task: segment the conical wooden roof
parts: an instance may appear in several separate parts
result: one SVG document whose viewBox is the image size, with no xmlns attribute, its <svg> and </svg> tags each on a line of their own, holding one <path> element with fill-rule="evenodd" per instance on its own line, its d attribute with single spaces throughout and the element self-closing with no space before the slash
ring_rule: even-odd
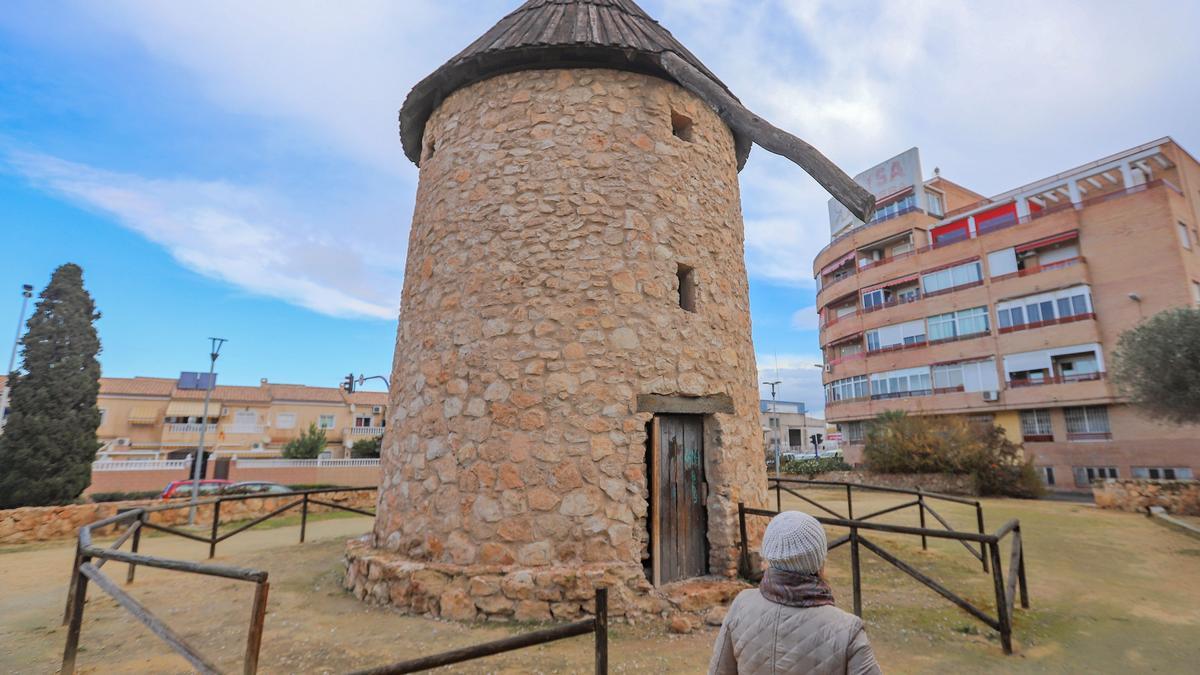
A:
<svg viewBox="0 0 1200 675">
<path fill-rule="evenodd" d="M 658 56 L 671 51 L 693 66 L 732 96 L 732 92 L 691 53 L 632 0 L 528 0 L 466 48 L 416 85 L 408 95 L 400 111 L 400 131 L 405 155 L 419 165 L 424 128 L 429 116 L 445 98 L 458 89 L 501 73 L 532 69 L 604 67 L 645 73 L 674 81 L 661 66 Z M 735 131 L 738 166 L 743 166 L 749 153 L 751 140 Z"/>
</svg>

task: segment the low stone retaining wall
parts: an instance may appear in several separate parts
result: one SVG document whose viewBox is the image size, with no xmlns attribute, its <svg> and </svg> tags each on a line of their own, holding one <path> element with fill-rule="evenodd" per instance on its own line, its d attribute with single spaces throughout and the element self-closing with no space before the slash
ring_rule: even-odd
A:
<svg viewBox="0 0 1200 675">
<path fill-rule="evenodd" d="M 74 537 L 80 527 L 116 514 L 121 511 L 144 506 L 157 506 L 165 503 L 159 500 L 141 500 L 87 504 L 79 504 L 45 507 L 27 507 L 0 511 L 0 545 L 21 544 Z M 281 497 L 267 497 L 225 502 L 221 505 L 220 519 L 222 523 L 246 520 L 263 515 L 297 498 L 285 496 Z M 376 495 L 374 489 L 348 492 L 314 495 L 315 499 L 367 510 L 374 511 Z M 159 524 L 173 526 L 187 524 L 188 508 L 180 508 L 153 513 L 149 521 Z M 198 508 L 197 523 L 208 524 L 212 522 L 212 505 L 202 505 Z M 310 503 L 310 514 L 334 510 L 332 508 Z M 103 528 L 95 533 L 101 535 L 109 534 L 124 526 Z M 285 515 L 299 514 L 298 507 Z"/>
<path fill-rule="evenodd" d="M 463 565 L 418 562 L 372 548 L 367 537 L 348 543 L 344 586 L 364 602 L 393 606 L 403 612 L 461 621 L 532 621 L 573 620 L 589 613 L 597 586 L 608 587 L 609 616 L 629 620 L 648 618 L 669 618 L 674 632 L 687 632 L 707 620 L 711 624 L 735 595 L 750 585 L 739 580 L 716 577 L 692 579 L 653 588 L 639 565 L 616 563 L 594 563 L 567 566 Z"/>
<path fill-rule="evenodd" d="M 859 484 L 910 489 L 920 488 L 926 491 L 953 495 L 978 496 L 979 492 L 973 477 L 969 475 L 937 473 L 933 474 L 888 474 L 863 471 L 835 471 L 815 475 L 812 480 L 838 481 Z M 803 475 L 784 475 L 788 478 L 808 479 Z"/>
<path fill-rule="evenodd" d="M 1093 498 L 1097 506 L 1104 508 L 1145 513 L 1149 507 L 1158 506 L 1175 515 L 1189 515 L 1200 516 L 1200 481 L 1109 480 L 1092 484 Z"/>
</svg>

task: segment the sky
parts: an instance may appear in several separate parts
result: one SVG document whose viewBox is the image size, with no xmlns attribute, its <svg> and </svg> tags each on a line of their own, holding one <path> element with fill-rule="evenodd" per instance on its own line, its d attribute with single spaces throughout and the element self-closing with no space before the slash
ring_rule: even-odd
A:
<svg viewBox="0 0 1200 675">
<path fill-rule="evenodd" d="M 106 376 L 166 376 L 207 367 L 208 336 L 229 338 L 217 367 L 223 384 L 255 384 L 258 378 L 333 387 L 348 373 L 389 374 L 417 171 L 403 156 L 397 133 L 397 109 L 412 86 L 514 8 L 517 0 L 281 1 L 180 3 L 122 0 L 50 3 L 9 0 L 0 14 L 0 340 L 6 358 L 20 308 L 20 284 L 43 288 L 57 264 L 76 262 L 101 312 L 102 367 Z M 1200 149 L 1200 90 L 1193 85 L 1200 60 L 1200 3 L 1083 1 L 997 3 L 829 0 L 644 0 L 641 4 L 725 82 L 749 108 L 805 139 L 853 175 L 912 146 L 920 147 L 923 167 L 984 194 L 993 194 L 1168 134 L 1194 153 Z M 828 240 L 827 195 L 801 169 L 756 147 L 741 177 L 755 345 L 761 380 L 783 380 L 778 398 L 824 409 L 811 262 Z"/>
</svg>

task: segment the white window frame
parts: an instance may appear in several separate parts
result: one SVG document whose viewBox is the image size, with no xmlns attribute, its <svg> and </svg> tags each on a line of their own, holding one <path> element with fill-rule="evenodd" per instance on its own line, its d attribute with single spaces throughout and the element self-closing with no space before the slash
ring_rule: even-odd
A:
<svg viewBox="0 0 1200 675">
<path fill-rule="evenodd" d="M 870 389 L 872 398 L 891 398 L 924 395 L 932 394 L 932 384 L 929 366 L 896 370 L 870 374 Z"/>
<path fill-rule="evenodd" d="M 1063 411 L 1066 419 L 1066 425 L 1069 441 L 1072 434 L 1111 434 L 1111 427 L 1108 414 L 1107 406 L 1100 405 L 1096 406 L 1083 406 L 1065 407 Z"/>
<path fill-rule="evenodd" d="M 336 420 L 336 414 L 319 414 L 317 425 L 319 429 L 326 429 L 326 430 L 335 428 Z"/>
<path fill-rule="evenodd" d="M 287 413 L 276 413 L 276 428 L 281 429 L 290 429 L 295 428 L 297 419 L 296 413 L 285 412 Z"/>
<path fill-rule="evenodd" d="M 1041 436 L 1048 436 L 1053 437 L 1053 429 L 1049 409 L 1029 409 L 1019 411 L 1022 437 Z"/>
<path fill-rule="evenodd" d="M 860 375 L 831 382 L 826 385 L 826 397 L 828 402 L 866 398 L 869 396 L 868 380 L 866 375 Z"/>
<path fill-rule="evenodd" d="M 105 408 L 98 408 L 100 416 L 99 426 L 104 426 L 106 422 L 108 414 L 108 410 Z"/>
<path fill-rule="evenodd" d="M 1040 475 L 1044 484 L 1048 486 L 1052 486 L 1056 485 L 1054 467 L 1052 466 L 1042 466 L 1038 467 Z"/>
<path fill-rule="evenodd" d="M 1188 226 L 1181 221 L 1177 223 L 1177 230 L 1181 244 L 1185 249 L 1190 250 L 1192 249 L 1191 235 Z"/>
<path fill-rule="evenodd" d="M 962 337 L 981 335 L 990 333 L 990 320 L 987 305 L 932 316 L 927 318 L 929 341 L 950 340 Z M 968 332 L 968 328 L 974 327 L 969 324 L 980 320 L 983 322 L 982 330 L 972 330 Z M 939 330 L 948 325 L 948 334 L 935 336 L 935 324 Z"/>
<path fill-rule="evenodd" d="M 982 281 L 982 265 L 979 259 L 921 275 L 921 286 L 924 295 L 946 291 Z"/>
</svg>

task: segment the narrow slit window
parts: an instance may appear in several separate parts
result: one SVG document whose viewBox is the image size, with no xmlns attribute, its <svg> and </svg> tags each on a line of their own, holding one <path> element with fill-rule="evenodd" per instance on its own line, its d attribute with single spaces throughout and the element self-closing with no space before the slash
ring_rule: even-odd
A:
<svg viewBox="0 0 1200 675">
<path fill-rule="evenodd" d="M 428 144 L 425 155 L 424 160 L 429 160 L 433 158 L 435 154 L 436 150 L 436 140 L 431 139 Z"/>
<path fill-rule="evenodd" d="M 693 138 L 693 122 L 691 118 L 674 111 L 672 111 L 671 116 L 672 134 L 683 141 L 692 142 Z"/>
<path fill-rule="evenodd" d="M 696 291 L 695 284 L 695 272 L 693 268 L 687 265 L 679 264 L 677 269 L 678 287 L 679 306 L 684 309 L 691 312 L 695 312 Z"/>
</svg>

